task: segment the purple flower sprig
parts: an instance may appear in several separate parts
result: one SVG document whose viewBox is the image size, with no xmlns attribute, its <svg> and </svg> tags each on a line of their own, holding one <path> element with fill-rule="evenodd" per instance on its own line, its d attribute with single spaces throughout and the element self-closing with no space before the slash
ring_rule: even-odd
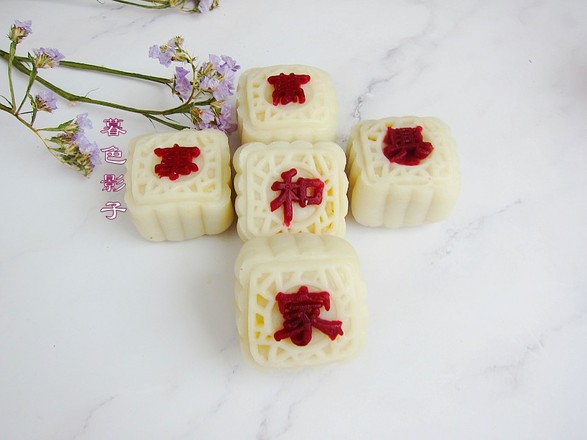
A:
<svg viewBox="0 0 587 440">
<path fill-rule="evenodd" d="M 184 40 L 182 36 L 176 36 L 168 41 L 166 44 L 158 45 L 154 45 L 149 48 L 149 57 L 154 58 L 159 60 L 160 64 L 169 67 L 173 61 L 177 61 L 192 64 L 196 62 L 195 56 L 193 57 L 183 48 Z"/>
<path fill-rule="evenodd" d="M 189 99 L 191 95 L 193 89 L 192 84 L 188 77 L 190 71 L 178 65 L 175 69 L 176 73 L 175 74 L 172 88 L 175 94 L 179 96 L 182 101 L 185 101 Z"/>
<path fill-rule="evenodd" d="M 85 130 L 91 127 L 91 123 L 84 113 L 55 127 L 44 128 L 40 129 L 35 127 L 36 118 L 39 112 L 53 113 L 57 108 L 57 95 L 53 91 L 44 89 L 34 94 L 31 91 L 35 82 L 45 83 L 38 76 L 38 69 L 48 69 L 57 67 L 65 57 L 56 49 L 48 48 L 35 49 L 25 57 L 16 57 L 16 48 L 22 41 L 32 33 L 32 22 L 15 20 L 8 34 L 8 38 L 11 42 L 9 52 L 0 51 L 0 55 L 8 62 L 8 77 L 9 97 L 0 95 L 8 105 L 0 103 L 0 110 L 12 115 L 35 134 L 51 154 L 64 164 L 86 176 L 90 175 L 95 166 L 100 162 L 99 151 L 97 144 L 86 137 Z M 14 69 L 19 70 L 28 75 L 28 82 L 20 100 L 16 99 L 16 90 L 12 77 Z M 30 109 L 24 107 L 28 101 Z M 45 133 L 51 133 L 50 137 L 45 137 Z M 51 89 L 51 83 L 44 84 Z"/>
<path fill-rule="evenodd" d="M 224 55 L 220 57 L 210 54 L 208 62 L 202 64 L 198 72 L 200 92 L 201 94 L 209 97 L 210 104 L 208 109 L 198 108 L 191 112 L 190 116 L 195 126 L 201 129 L 206 128 L 216 128 L 229 133 L 235 130 L 236 126 L 231 122 L 232 118 L 232 111 L 231 106 L 226 100 L 235 93 L 235 74 L 240 68 L 231 57 Z"/>
<path fill-rule="evenodd" d="M 220 0 L 139 0 L 135 1 L 125 0 L 113 0 L 114 2 L 151 9 L 163 9 L 172 8 L 183 12 L 194 13 L 204 13 L 212 10 L 219 6 Z"/>
<path fill-rule="evenodd" d="M 8 37 L 14 44 L 18 44 L 25 38 L 32 33 L 32 21 L 27 21 L 23 22 L 16 19 L 14 23 L 11 27 Z"/>
<path fill-rule="evenodd" d="M 31 104 L 32 108 L 38 111 L 42 111 L 50 113 L 57 109 L 57 96 L 53 92 L 46 90 L 42 90 L 33 97 L 31 97 Z"/>
<path fill-rule="evenodd" d="M 168 67 L 174 64 L 174 72 L 168 77 L 153 76 L 96 65 L 65 60 L 59 50 L 51 48 L 36 48 L 26 56 L 16 56 L 16 49 L 22 40 L 32 33 L 31 21 L 15 21 L 9 32 L 10 48 L 8 52 L 0 50 L 0 57 L 8 62 L 9 97 L 0 95 L 6 103 L 0 102 L 0 110 L 13 115 L 23 124 L 34 132 L 56 158 L 85 175 L 89 175 L 97 163 L 97 152 L 92 143 L 88 141 L 83 132 L 83 117 L 51 128 L 37 129 L 34 124 L 39 113 L 52 113 L 57 110 L 57 96 L 73 103 L 85 103 L 140 114 L 153 121 L 174 129 L 194 128 L 215 128 L 230 134 L 236 127 L 232 120 L 232 110 L 229 100 L 235 90 L 235 74 L 240 69 L 235 60 L 226 55 L 210 55 L 207 61 L 201 62 L 186 50 L 182 36 L 177 36 L 160 45 L 154 45 L 149 48 L 149 56 L 156 59 L 163 65 Z M 141 109 L 122 104 L 75 94 L 61 88 L 40 76 L 41 70 L 66 68 L 96 72 L 156 83 L 169 89 L 180 102 L 170 108 L 158 109 Z M 25 74 L 29 80 L 21 99 L 17 100 L 12 76 L 15 71 Z M 193 5 L 209 10 L 217 6 L 217 1 L 201 0 Z M 39 83 L 45 89 L 35 93 L 31 90 Z M 44 138 L 43 132 L 53 132 L 50 138 Z M 172 5 L 180 4 L 182 0 L 173 0 Z"/>
<path fill-rule="evenodd" d="M 65 58 L 57 49 L 47 48 L 41 48 L 37 49 L 33 49 L 34 56 L 33 59 L 33 63 L 36 68 L 53 68 L 58 66 L 59 62 Z"/>
<path fill-rule="evenodd" d="M 235 93 L 235 73 L 240 69 L 235 60 L 226 55 L 209 55 L 208 61 L 201 63 L 184 48 L 184 40 L 180 37 L 176 37 L 165 44 L 151 46 L 149 50 L 149 56 L 158 60 L 160 64 L 169 67 L 174 62 L 182 64 L 175 67 L 175 73 L 171 86 L 171 92 L 182 100 L 185 115 L 195 127 L 200 129 L 209 128 L 216 128 L 228 133 L 234 131 L 236 127 L 231 121 L 232 115 L 231 105 L 226 101 Z M 183 68 L 185 64 L 189 69 Z"/>
<path fill-rule="evenodd" d="M 85 131 L 92 128 L 92 123 L 86 112 L 53 128 L 49 128 L 39 129 L 39 132 L 58 132 L 44 141 L 54 144 L 56 146 L 48 146 L 49 150 L 57 159 L 86 176 L 90 175 L 96 165 L 101 164 L 100 155 L 100 151 L 97 143 L 89 140 L 86 135 Z"/>
</svg>

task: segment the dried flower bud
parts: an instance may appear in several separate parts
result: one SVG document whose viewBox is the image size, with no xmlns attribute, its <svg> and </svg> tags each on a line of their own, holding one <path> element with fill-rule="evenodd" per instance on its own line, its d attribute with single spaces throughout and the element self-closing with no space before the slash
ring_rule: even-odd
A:
<svg viewBox="0 0 587 440">
<path fill-rule="evenodd" d="M 33 32 L 31 26 L 33 21 L 27 20 L 29 21 L 22 22 L 16 19 L 15 22 L 10 29 L 9 33 L 8 38 L 16 44 L 18 44 L 25 38 Z"/>
<path fill-rule="evenodd" d="M 43 111 L 47 112 L 52 113 L 52 111 L 57 109 L 56 101 L 57 99 L 56 95 L 50 91 L 42 91 L 35 95 L 31 102 L 33 107 L 39 111 Z"/>
<path fill-rule="evenodd" d="M 33 49 L 34 57 L 34 63 L 35 67 L 40 68 L 51 68 L 59 66 L 59 61 L 63 60 L 64 56 L 56 49 L 48 48 Z"/>
</svg>

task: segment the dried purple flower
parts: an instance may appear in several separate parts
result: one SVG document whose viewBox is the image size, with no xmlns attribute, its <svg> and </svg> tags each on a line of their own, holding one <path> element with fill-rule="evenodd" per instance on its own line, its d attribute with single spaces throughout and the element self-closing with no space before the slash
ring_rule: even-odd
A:
<svg viewBox="0 0 587 440">
<path fill-rule="evenodd" d="M 149 57 L 151 58 L 158 59 L 161 64 L 167 67 L 171 64 L 171 62 L 174 52 L 172 48 L 166 45 L 159 46 L 157 45 L 152 45 L 149 50 Z"/>
<path fill-rule="evenodd" d="M 234 86 L 230 80 L 224 80 L 219 82 L 218 86 L 216 88 L 212 93 L 214 98 L 219 101 L 226 99 L 234 93 Z"/>
<path fill-rule="evenodd" d="M 176 67 L 176 73 L 174 77 L 174 81 L 173 88 L 174 92 L 183 100 L 187 100 L 190 96 L 192 91 L 192 86 L 191 82 L 187 77 L 189 71 L 182 67 Z"/>
<path fill-rule="evenodd" d="M 15 43 L 18 44 L 25 38 L 32 33 L 32 21 L 30 20 L 23 22 L 16 19 L 13 25 L 12 25 L 9 33 L 8 38 Z"/>
<path fill-rule="evenodd" d="M 225 55 L 221 55 L 219 58 L 217 55 L 209 54 L 209 61 L 220 74 L 224 76 L 232 78 L 234 75 L 234 73 L 240 69 L 240 65 L 237 65 L 235 60 L 229 56 Z"/>
<path fill-rule="evenodd" d="M 210 93 L 214 92 L 218 86 L 220 82 L 219 79 L 214 76 L 212 77 L 208 76 L 204 76 L 200 81 L 200 85 L 201 89 Z"/>
<path fill-rule="evenodd" d="M 176 36 L 168 41 L 167 44 L 151 46 L 149 50 L 149 57 L 151 58 L 158 59 L 161 64 L 167 67 L 171 64 L 172 61 L 191 62 L 192 60 L 188 53 L 182 47 L 184 40 L 182 36 Z"/>
<path fill-rule="evenodd" d="M 36 94 L 32 101 L 32 104 L 37 110 L 51 113 L 52 111 L 57 109 L 56 100 L 57 102 L 57 97 L 52 91 L 43 90 Z"/>
<path fill-rule="evenodd" d="M 210 10 L 212 6 L 213 0 L 200 0 L 198 4 L 198 9 L 201 13 L 210 11 Z"/>
<path fill-rule="evenodd" d="M 232 133 L 236 128 L 235 124 L 232 123 L 232 112 L 230 104 L 223 102 L 220 113 L 216 119 L 217 127 L 221 130 L 228 134 Z"/>
<path fill-rule="evenodd" d="M 208 108 L 201 109 L 196 107 L 195 106 L 192 110 L 193 121 L 195 126 L 200 130 L 213 127 L 213 123 L 216 117 L 212 109 Z"/>
<path fill-rule="evenodd" d="M 38 68 L 53 68 L 58 66 L 60 61 L 64 59 L 64 56 L 56 49 L 46 48 L 33 49 L 34 57 L 34 65 Z"/>
<path fill-rule="evenodd" d="M 205 108 L 207 109 L 202 110 L 200 115 L 202 123 L 209 124 L 215 119 L 215 116 L 213 112 L 210 108 Z"/>
<path fill-rule="evenodd" d="M 155 117 L 147 110 L 126 107 L 128 111 L 144 114 L 151 119 L 177 129 L 190 127 L 174 119 L 180 113 L 189 118 L 193 126 L 200 128 L 216 128 L 229 133 L 235 129 L 235 125 L 231 123 L 231 107 L 224 101 L 234 93 L 234 74 L 240 68 L 232 57 L 211 55 L 208 62 L 200 62 L 184 48 L 184 40 L 180 35 L 169 40 L 164 45 L 154 45 L 149 48 L 149 56 L 158 60 L 162 65 L 169 66 L 174 62 L 183 63 L 183 67 L 177 66 L 171 79 L 136 74 L 115 69 L 107 69 L 115 74 L 145 79 L 171 87 L 173 93 L 182 101 L 182 105 L 153 113 L 164 118 Z M 86 113 L 82 114 L 55 127 L 36 129 L 33 125 L 39 111 L 52 112 L 57 109 L 56 95 L 47 89 L 34 95 L 30 93 L 31 87 L 35 81 L 39 81 L 48 88 L 73 101 L 81 100 L 79 96 L 63 91 L 63 93 L 50 82 L 37 77 L 37 69 L 57 67 L 65 57 L 55 48 L 39 48 L 33 50 L 28 57 L 33 67 L 29 70 L 29 85 L 18 107 L 12 83 L 10 80 L 10 98 L 4 98 L 11 105 L 0 109 L 14 114 L 29 128 L 33 130 L 57 159 L 88 176 L 100 161 L 100 154 L 96 143 L 90 142 L 85 134 L 85 130 L 93 126 Z M 9 76 L 13 67 L 19 68 L 19 64 L 26 57 L 16 57 L 15 45 L 32 33 L 32 21 L 15 21 L 10 30 L 9 37 L 12 41 L 10 49 L 14 62 L 9 64 Z M 181 10 L 192 12 L 200 12 L 218 7 L 219 0 L 144 0 L 150 2 L 155 1 L 168 7 L 181 6 Z M 84 102 L 120 108 L 118 104 L 96 101 L 87 97 Z M 31 110 L 20 112 L 27 99 L 31 106 Z M 88 65 L 91 70 L 102 71 L 101 66 Z M 21 119 L 20 115 L 30 115 L 30 122 Z M 45 131 L 52 133 L 52 137 L 46 138 L 42 136 Z M 69 67 L 77 63 L 68 63 Z M 53 148 L 50 143 L 57 144 Z M 185 8 L 188 3 L 190 8 Z"/>
<path fill-rule="evenodd" d="M 74 122 L 76 126 L 77 126 L 79 130 L 83 131 L 86 129 L 90 129 L 94 126 L 93 125 L 91 121 L 88 117 L 88 113 L 77 114 L 75 121 Z"/>
<path fill-rule="evenodd" d="M 57 148 L 48 147 L 57 158 L 62 162 L 79 171 L 85 176 L 90 175 L 95 167 L 101 162 L 100 157 L 100 151 L 96 142 L 92 142 L 85 136 L 84 129 L 92 127 L 91 121 L 87 118 L 87 114 L 80 114 L 74 119 L 65 122 L 50 131 L 59 131 L 58 134 L 46 140 L 48 142 L 55 143 Z"/>
<path fill-rule="evenodd" d="M 32 21 L 30 20 L 25 21 L 15 20 L 15 26 L 22 31 L 25 35 L 25 37 L 31 34 L 32 32 Z"/>
<path fill-rule="evenodd" d="M 92 169 L 97 165 L 101 163 L 100 155 L 100 151 L 99 147 L 96 142 L 90 141 L 83 133 L 73 137 L 74 141 L 77 146 L 80 153 L 85 155 L 89 157 Z"/>
</svg>

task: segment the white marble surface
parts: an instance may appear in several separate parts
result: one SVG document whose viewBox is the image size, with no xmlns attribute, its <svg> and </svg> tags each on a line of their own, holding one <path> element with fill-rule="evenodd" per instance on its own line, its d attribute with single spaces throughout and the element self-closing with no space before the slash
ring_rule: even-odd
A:
<svg viewBox="0 0 587 440">
<path fill-rule="evenodd" d="M 332 74 L 340 101 L 338 140 L 343 146 L 353 123 L 363 119 L 410 114 L 439 116 L 451 126 L 460 150 L 464 186 L 455 212 L 445 223 L 399 231 L 363 228 L 349 218 L 347 237 L 360 255 L 368 288 L 369 344 L 353 363 L 294 373 L 259 371 L 244 361 L 238 345 L 233 308 L 233 263 L 241 245 L 233 226 L 223 235 L 179 243 L 152 244 L 139 237 L 126 214 L 110 222 L 99 210 L 108 199 L 123 199 L 101 191 L 102 174 L 121 170 L 105 164 L 87 181 L 56 162 L 41 147 L 34 136 L 3 112 L 0 117 L 2 131 L 0 285 L 0 439 L 382 439 L 587 439 L 587 233 L 585 228 L 587 175 L 587 3 L 580 0 L 413 1 L 283 0 L 222 1 L 218 10 L 199 16 L 122 7 L 107 0 L 13 0 L 0 3 L 0 27 L 4 36 L 14 19 L 33 20 L 33 33 L 21 48 L 56 47 L 70 59 L 162 75 L 169 72 L 147 56 L 148 47 L 181 33 L 194 54 L 231 54 L 244 68 L 283 63 L 315 64 Z M 130 137 L 157 130 L 139 116 L 79 104 L 72 108 L 62 101 L 51 122 L 87 111 L 95 124 L 90 136 L 104 147 L 115 144 L 124 149 Z M 51 78 L 81 94 L 153 107 L 170 99 L 163 92 L 96 75 L 56 71 Z M 115 142 L 99 133 L 98 122 L 107 117 L 122 117 L 129 133 Z M 6 94 L 5 62 L 0 65 L 0 94 Z"/>
</svg>

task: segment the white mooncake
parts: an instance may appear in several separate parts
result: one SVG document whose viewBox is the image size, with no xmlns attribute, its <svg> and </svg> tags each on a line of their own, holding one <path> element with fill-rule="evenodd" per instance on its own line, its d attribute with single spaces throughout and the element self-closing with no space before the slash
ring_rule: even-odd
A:
<svg viewBox="0 0 587 440">
<path fill-rule="evenodd" d="M 268 144 L 255 142 L 243 145 L 236 151 L 233 161 L 236 173 L 234 183 L 236 195 L 237 231 L 243 241 L 260 236 L 269 236 L 282 233 L 307 233 L 343 236 L 346 228 L 345 218 L 348 212 L 348 201 L 347 197 L 348 181 L 345 171 L 346 156 L 340 146 L 331 142 L 320 142 L 313 144 L 306 141 L 289 142 L 281 141 Z"/>
<path fill-rule="evenodd" d="M 436 118 L 407 116 L 360 122 L 353 127 L 347 146 L 347 172 L 349 176 L 351 213 L 357 222 L 366 226 L 381 226 L 392 228 L 420 225 L 440 221 L 449 216 L 456 202 L 460 188 L 460 171 L 455 142 L 447 125 Z"/>
<path fill-rule="evenodd" d="M 236 283 L 235 290 L 236 319 L 242 350 L 246 357 L 262 367 L 279 368 L 312 366 L 349 359 L 356 355 L 365 344 L 367 315 L 366 302 L 366 288 L 362 276 L 357 255 L 351 245 L 342 238 L 309 234 L 282 234 L 277 236 L 256 238 L 245 243 L 242 247 L 235 264 Z"/>
<path fill-rule="evenodd" d="M 210 129 L 201 131 L 188 129 L 176 132 L 147 135 L 132 140 L 129 149 L 129 157 L 125 179 L 127 186 L 125 200 L 136 228 L 141 235 L 152 241 L 177 241 L 195 238 L 201 236 L 221 233 L 231 225 L 234 215 L 231 199 L 231 178 L 229 146 L 227 136 L 221 131 Z"/>
<path fill-rule="evenodd" d="M 330 76 L 325 72 L 314 67 L 301 65 L 279 65 L 267 67 L 249 69 L 241 74 L 237 90 L 237 109 L 238 125 L 242 143 L 257 141 L 267 143 L 279 140 L 287 141 L 304 140 L 311 142 L 335 140 L 337 113 L 337 100 Z"/>
</svg>

